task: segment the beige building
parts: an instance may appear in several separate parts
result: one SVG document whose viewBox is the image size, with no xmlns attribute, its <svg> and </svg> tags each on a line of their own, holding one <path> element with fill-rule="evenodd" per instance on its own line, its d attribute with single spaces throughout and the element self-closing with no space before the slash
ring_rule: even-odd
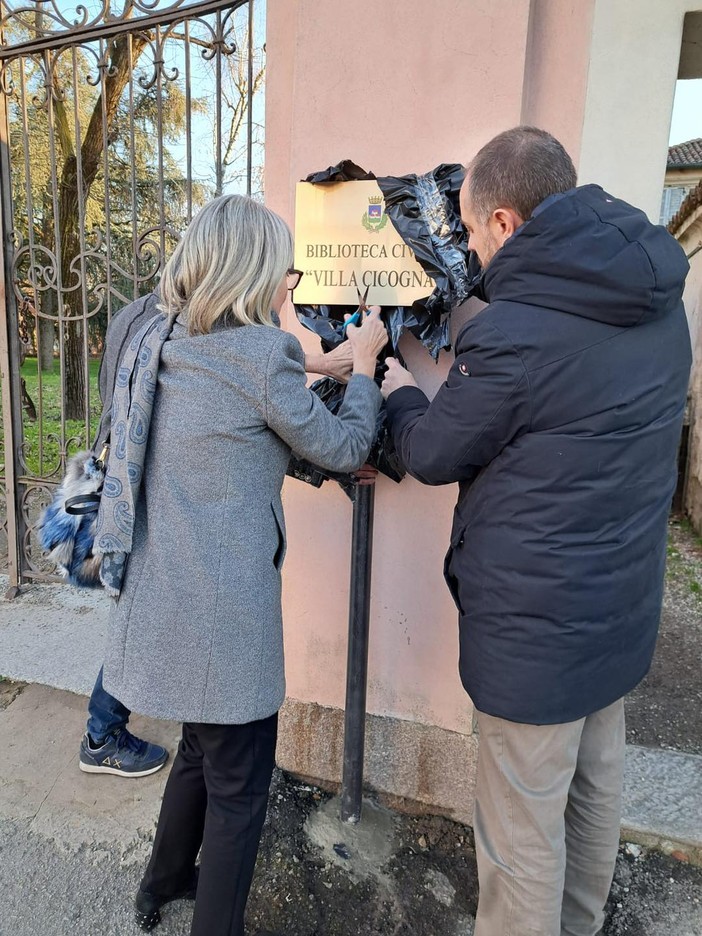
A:
<svg viewBox="0 0 702 936">
<path fill-rule="evenodd" d="M 661 224 L 668 225 L 680 209 L 687 196 L 691 193 L 702 180 L 702 138 L 698 138 L 669 147 L 664 187 L 662 195 L 660 220 Z"/>
<path fill-rule="evenodd" d="M 433 0 L 356 0 L 351 15 L 342 0 L 288 0 L 268 5 L 267 51 L 270 63 L 266 99 L 266 201 L 293 224 L 295 182 L 346 157 L 378 175 L 428 171 L 441 162 L 465 162 L 495 133 L 525 121 L 543 127 L 562 139 L 578 166 L 581 182 L 595 182 L 644 209 L 657 223 L 667 161 L 670 123 L 677 77 L 702 77 L 702 0 Z M 470 822 L 476 748 L 471 706 L 457 673 L 458 641 L 456 613 L 441 576 L 456 488 L 426 488 L 408 478 L 399 485 L 382 478 L 377 485 L 368 695 L 367 782 L 378 791 Z M 288 697 L 281 724 L 279 762 L 284 767 L 332 785 L 340 780 L 347 636 L 351 511 L 347 497 L 331 483 L 316 491 L 291 481 L 284 492 L 290 544 L 284 579 Z M 451 358 L 443 354 L 437 366 L 410 336 L 401 351 L 426 392 L 433 394 L 448 370 Z M 288 310 L 283 322 L 309 349 L 315 345 Z M 315 556 L 314 576 L 310 577 L 309 556 Z"/>
</svg>

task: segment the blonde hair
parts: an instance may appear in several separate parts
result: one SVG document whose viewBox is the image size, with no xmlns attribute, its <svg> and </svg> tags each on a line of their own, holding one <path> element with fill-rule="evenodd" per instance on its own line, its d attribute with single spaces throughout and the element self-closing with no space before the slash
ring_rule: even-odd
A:
<svg viewBox="0 0 702 936">
<path fill-rule="evenodd" d="M 215 199 L 200 210 L 188 227 L 164 269 L 159 287 L 161 308 L 172 317 L 182 314 L 191 335 L 207 334 L 217 325 L 274 325 L 271 308 L 274 296 L 293 261 L 293 243 L 290 231 L 283 219 L 260 203 L 248 197 L 236 195 L 225 195 Z"/>
</svg>

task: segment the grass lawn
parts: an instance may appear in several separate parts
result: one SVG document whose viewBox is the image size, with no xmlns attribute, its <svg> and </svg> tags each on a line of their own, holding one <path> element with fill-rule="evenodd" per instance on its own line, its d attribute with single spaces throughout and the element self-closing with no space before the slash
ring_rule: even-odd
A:
<svg viewBox="0 0 702 936">
<path fill-rule="evenodd" d="M 59 454 L 61 439 L 61 381 L 58 361 L 54 361 L 54 372 L 41 373 L 41 420 L 32 421 L 23 410 L 25 457 L 29 474 L 39 477 L 55 477 L 58 481 L 61 475 Z M 69 455 L 89 446 L 92 442 L 92 436 L 97 428 L 101 411 L 97 377 L 99 366 L 99 359 L 89 361 L 90 395 L 90 437 L 86 442 L 86 430 L 84 421 L 68 420 L 65 425 L 65 438 Z M 26 382 L 26 388 L 39 416 L 40 407 L 39 378 L 36 358 L 27 357 L 20 373 Z M 43 450 L 40 455 L 40 440 L 43 441 Z"/>
</svg>

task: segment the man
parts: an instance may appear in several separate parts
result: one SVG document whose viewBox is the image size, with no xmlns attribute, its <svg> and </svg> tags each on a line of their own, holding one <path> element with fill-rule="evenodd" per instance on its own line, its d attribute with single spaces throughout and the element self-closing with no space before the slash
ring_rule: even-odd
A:
<svg viewBox="0 0 702 936">
<path fill-rule="evenodd" d="M 135 778 L 147 776 L 161 770 L 169 757 L 165 748 L 138 738 L 128 731 L 127 726 L 131 713 L 121 702 L 103 688 L 101 667 L 88 706 L 88 723 L 80 745 L 79 766 L 82 771 L 90 773 L 103 773 Z M 118 368 L 131 339 L 159 310 L 157 293 L 152 293 L 129 304 L 113 317 L 108 328 L 98 377 L 100 396 L 103 403 L 103 410 L 93 449 L 98 453 L 110 434 L 112 397 Z M 353 360 L 349 342 L 344 342 L 331 352 L 305 355 L 305 368 L 309 373 L 322 374 L 347 383 L 351 373 Z M 360 484 L 373 484 L 378 472 L 369 466 L 365 466 L 356 473 Z M 292 289 L 299 281 L 301 272 L 290 270 L 288 282 Z"/>
<path fill-rule="evenodd" d="M 662 599 L 668 513 L 676 478 L 676 455 L 692 357 L 681 295 L 688 264 L 677 242 L 639 211 L 592 185 L 577 188 L 573 163 L 557 139 L 536 128 L 518 127 L 493 138 L 470 163 L 461 194 L 462 219 L 483 268 L 487 307 L 464 327 L 456 341 L 456 358 L 446 382 L 431 403 L 396 361 L 389 362 L 383 390 L 393 439 L 409 472 L 426 484 L 460 483 L 445 576 L 460 615 L 460 674 L 477 710 L 480 744 L 474 824 L 480 891 L 475 936 L 594 936 L 601 929 L 618 847 L 625 740 L 623 698 L 647 673 L 654 649 Z"/>
</svg>

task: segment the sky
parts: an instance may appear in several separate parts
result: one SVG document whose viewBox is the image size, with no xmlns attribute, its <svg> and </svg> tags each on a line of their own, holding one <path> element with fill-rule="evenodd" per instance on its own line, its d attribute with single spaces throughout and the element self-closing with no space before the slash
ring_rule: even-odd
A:
<svg viewBox="0 0 702 936">
<path fill-rule="evenodd" d="M 693 139 L 702 137 L 702 78 L 693 80 L 682 80 L 677 82 L 669 142 L 670 146 Z"/>
</svg>

